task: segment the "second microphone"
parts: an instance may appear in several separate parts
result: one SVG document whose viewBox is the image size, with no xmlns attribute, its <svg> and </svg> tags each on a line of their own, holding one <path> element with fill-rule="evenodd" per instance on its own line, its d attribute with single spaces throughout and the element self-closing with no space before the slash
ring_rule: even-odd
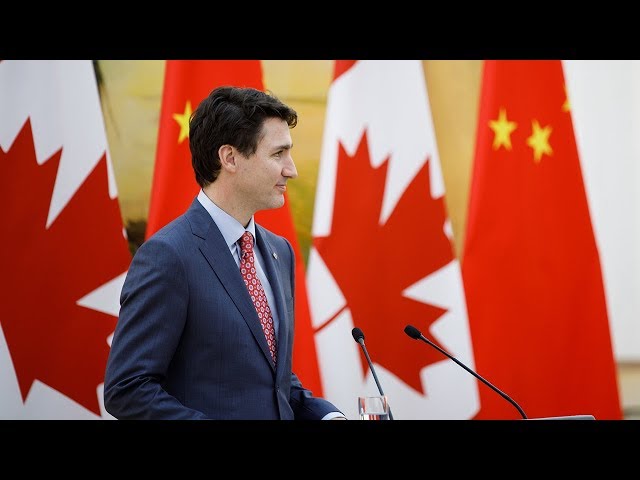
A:
<svg viewBox="0 0 640 480">
<path fill-rule="evenodd" d="M 356 327 L 352 329 L 352 335 L 354 339 L 361 347 L 368 363 L 371 372 L 373 376 L 378 389 L 380 395 L 384 396 L 385 395 L 381 386 L 374 368 L 364 342 L 364 334 L 360 328 Z M 389 419 L 393 421 L 393 415 L 389 406 Z"/>
</svg>

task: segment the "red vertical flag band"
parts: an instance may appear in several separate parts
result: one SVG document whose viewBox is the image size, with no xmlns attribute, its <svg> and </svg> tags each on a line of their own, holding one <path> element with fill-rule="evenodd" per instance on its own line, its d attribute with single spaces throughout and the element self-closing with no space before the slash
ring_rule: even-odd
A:
<svg viewBox="0 0 640 480">
<path fill-rule="evenodd" d="M 562 63 L 558 61 L 486 61 L 484 65 L 482 92 L 462 270 L 477 370 L 515 400 L 531 418 L 589 413 L 599 419 L 621 419 L 621 410 L 602 274 L 574 134 Z M 514 408 L 489 389 L 482 387 L 480 391 L 481 407 L 476 419 L 519 418 Z"/>
<path fill-rule="evenodd" d="M 189 146 L 189 119 L 194 109 L 217 86 L 230 85 L 254 88 L 264 90 L 261 60 L 168 60 L 166 64 L 164 89 L 161 109 L 156 159 L 146 234 L 147 238 L 186 210 L 199 190 L 192 170 Z M 318 395 L 322 394 L 305 285 L 305 269 L 288 200 L 281 209 L 258 212 L 255 218 L 257 222 L 276 233 L 284 236 L 291 242 L 296 258 L 295 313 L 296 323 L 293 368 L 306 386 Z"/>
</svg>

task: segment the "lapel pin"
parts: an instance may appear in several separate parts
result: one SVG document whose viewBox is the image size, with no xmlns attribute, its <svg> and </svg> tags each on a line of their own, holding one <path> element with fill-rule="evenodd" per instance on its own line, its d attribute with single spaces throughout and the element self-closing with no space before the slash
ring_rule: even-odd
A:
<svg viewBox="0 0 640 480">
<path fill-rule="evenodd" d="M 277 260 L 278 258 L 278 257 L 277 253 L 273 252 L 272 254 L 273 258 Z"/>
</svg>

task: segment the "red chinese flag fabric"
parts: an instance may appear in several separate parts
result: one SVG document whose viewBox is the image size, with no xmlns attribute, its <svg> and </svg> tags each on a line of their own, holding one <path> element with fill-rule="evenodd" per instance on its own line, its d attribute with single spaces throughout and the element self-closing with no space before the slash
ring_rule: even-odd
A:
<svg viewBox="0 0 640 480">
<path fill-rule="evenodd" d="M 2 215 L 0 261 L 2 273 L 0 279 L 0 419 L 82 419 L 113 418 L 103 409 L 102 389 L 110 342 L 119 310 L 119 295 L 131 258 L 123 226 L 94 69 L 91 60 L 61 61 L 0 61 L 0 211 Z"/>
<path fill-rule="evenodd" d="M 264 90 L 261 60 L 168 60 L 166 64 L 165 77 L 158 136 L 158 143 L 146 234 L 147 238 L 186 210 L 199 191 L 193 172 L 189 147 L 189 119 L 194 109 L 214 88 L 224 85 L 248 87 Z M 283 208 L 258 212 L 255 217 L 258 223 L 278 234 L 286 237 L 292 244 L 296 257 L 296 291 L 295 308 L 296 326 L 293 365 L 294 370 L 302 380 L 305 386 L 318 395 L 322 393 L 313 341 L 305 281 L 305 269 L 287 196 Z"/>
<path fill-rule="evenodd" d="M 475 158 L 472 177 L 462 268 L 475 360 L 478 372 L 517 402 L 529 418 L 584 414 L 594 415 L 598 419 L 621 419 L 621 410 L 599 254 L 594 236 L 575 138 L 561 61 L 485 61 L 484 66 Z M 510 419 L 521 418 L 516 409 L 495 392 L 481 384 L 479 419 Z"/>
</svg>

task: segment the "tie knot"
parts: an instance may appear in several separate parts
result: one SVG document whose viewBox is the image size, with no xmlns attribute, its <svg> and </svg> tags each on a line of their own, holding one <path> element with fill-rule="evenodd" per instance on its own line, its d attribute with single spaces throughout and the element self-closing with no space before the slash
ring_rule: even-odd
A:
<svg viewBox="0 0 640 480">
<path fill-rule="evenodd" d="M 245 253 L 249 253 L 253 251 L 253 236 L 250 231 L 245 231 L 240 240 L 241 240 L 241 250 L 243 254 Z"/>
</svg>

